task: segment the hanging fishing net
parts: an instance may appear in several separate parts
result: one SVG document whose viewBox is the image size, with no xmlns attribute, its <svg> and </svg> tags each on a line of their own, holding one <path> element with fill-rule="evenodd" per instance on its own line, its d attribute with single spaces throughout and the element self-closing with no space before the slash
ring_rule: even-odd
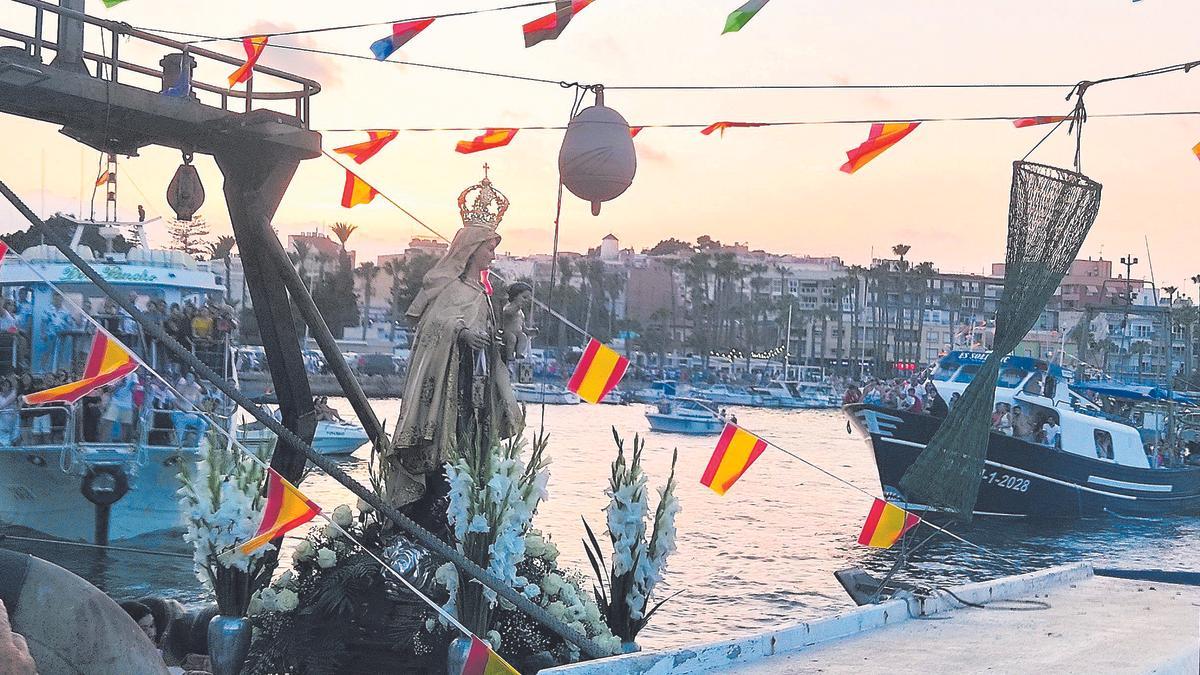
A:
<svg viewBox="0 0 1200 675">
<path fill-rule="evenodd" d="M 996 315 L 996 332 L 992 351 L 932 439 L 899 482 L 909 501 L 940 507 L 956 514 L 959 519 L 970 520 L 976 500 L 986 454 L 995 389 L 1001 360 L 1015 348 L 1037 320 L 1075 258 L 1098 213 L 1102 186 L 1078 172 L 1018 160 L 1014 165 L 1010 202 L 1006 265 L 1003 293 Z"/>
</svg>

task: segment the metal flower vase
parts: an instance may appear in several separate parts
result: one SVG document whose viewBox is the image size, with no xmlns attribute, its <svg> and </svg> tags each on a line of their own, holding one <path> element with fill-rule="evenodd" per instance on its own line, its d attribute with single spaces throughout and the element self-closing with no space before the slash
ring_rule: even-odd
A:
<svg viewBox="0 0 1200 675">
<path fill-rule="evenodd" d="M 243 617 L 216 615 L 210 622 L 208 628 L 208 642 L 211 665 L 213 675 L 239 675 L 251 647 L 252 628 L 249 620 Z"/>
</svg>

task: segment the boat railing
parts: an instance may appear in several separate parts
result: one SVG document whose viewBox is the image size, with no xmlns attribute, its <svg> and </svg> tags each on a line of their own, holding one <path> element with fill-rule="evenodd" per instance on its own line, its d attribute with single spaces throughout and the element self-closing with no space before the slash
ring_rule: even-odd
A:
<svg viewBox="0 0 1200 675">
<path fill-rule="evenodd" d="M 20 44 L 31 59 L 43 60 L 43 51 L 60 52 L 59 38 L 49 39 L 45 36 L 61 35 L 63 23 L 81 22 L 107 32 L 107 44 L 100 54 L 83 49 L 82 60 L 94 64 L 94 77 L 116 83 L 131 84 L 131 80 L 138 79 L 144 88 L 165 89 L 163 70 L 122 59 L 122 49 L 136 54 L 144 61 L 147 50 L 163 54 L 160 66 L 166 66 L 174 61 L 174 70 L 178 71 L 180 61 L 191 59 L 197 70 L 205 69 L 209 75 L 219 75 L 221 84 L 209 84 L 192 75 L 189 83 L 192 94 L 207 104 L 232 112 L 246 112 L 282 101 L 292 105 L 288 113 L 293 115 L 304 129 L 310 128 L 310 98 L 321 91 L 321 85 L 316 81 L 260 64 L 254 66 L 254 77 L 245 83 L 245 91 L 232 90 L 224 81 L 225 76 L 244 64 L 245 58 L 231 56 L 134 28 L 126 23 L 106 20 L 40 0 L 8 0 L 13 4 L 25 6 L 32 10 L 31 25 L 23 32 L 16 31 L 16 21 L 8 21 L 0 30 L 0 38 Z M 255 91 L 265 77 L 282 87 L 284 91 Z M 233 101 L 243 100 L 242 110 L 233 110 Z"/>
<path fill-rule="evenodd" d="M 7 445 L 17 445 L 33 447 L 44 446 L 65 446 L 74 445 L 76 437 L 73 408 L 69 406 L 53 405 L 38 405 L 0 411 L 0 433 L 7 434 L 9 438 L 0 438 Z"/>
</svg>

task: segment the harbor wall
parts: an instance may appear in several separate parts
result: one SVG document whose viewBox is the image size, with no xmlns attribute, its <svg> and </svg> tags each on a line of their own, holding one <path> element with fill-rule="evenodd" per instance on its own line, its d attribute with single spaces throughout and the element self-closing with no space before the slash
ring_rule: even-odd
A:
<svg viewBox="0 0 1200 675">
<path fill-rule="evenodd" d="M 400 376 L 368 375 L 358 375 L 356 376 L 366 395 L 372 398 L 397 398 L 403 393 L 404 378 Z M 249 372 L 240 375 L 239 380 L 241 391 L 252 398 L 268 392 L 273 387 L 269 372 Z M 335 377 L 330 374 L 309 374 L 310 387 L 314 396 L 344 396 L 343 392 Z"/>
<path fill-rule="evenodd" d="M 962 607 L 947 594 L 940 593 L 928 598 L 895 599 L 875 605 L 867 605 L 827 617 L 780 629 L 712 643 L 679 647 L 667 650 L 629 654 L 542 670 L 540 675 L 648 675 L 683 674 L 709 671 L 718 672 L 723 668 L 802 650 L 811 646 Z M 950 589 L 961 599 L 972 603 L 1023 598 L 1092 577 L 1092 567 L 1084 562 L 993 580 L 963 585 Z"/>
</svg>

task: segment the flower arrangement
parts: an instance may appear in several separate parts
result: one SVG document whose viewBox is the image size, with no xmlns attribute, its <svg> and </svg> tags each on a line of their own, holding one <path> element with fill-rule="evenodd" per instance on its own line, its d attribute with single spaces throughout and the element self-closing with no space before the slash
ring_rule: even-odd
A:
<svg viewBox="0 0 1200 675">
<path fill-rule="evenodd" d="M 449 487 L 447 520 L 457 549 L 472 561 L 531 597 L 536 593 L 536 586 L 518 572 L 518 566 L 526 559 L 526 536 L 539 503 L 547 497 L 548 461 L 543 454 L 549 440 L 542 434 L 532 441 L 528 462 L 523 457 L 526 445 L 523 439 L 515 438 L 502 443 L 488 442 L 478 437 L 461 445 L 458 453 L 447 462 L 446 471 Z M 475 634 L 485 637 L 492 628 L 493 611 L 499 600 L 495 592 L 479 584 L 461 584 L 453 564 L 439 569 L 436 579 L 448 590 L 450 598 L 445 608 Z"/>
<path fill-rule="evenodd" d="M 258 527 L 265 499 L 261 493 L 267 475 L 261 464 L 243 455 L 240 450 L 229 447 L 212 431 L 206 438 L 200 460 L 193 471 L 184 463 L 180 471 L 181 487 L 178 491 L 186 530 L 184 537 L 194 548 L 193 562 L 198 579 L 215 594 L 221 615 L 239 617 L 246 616 L 252 593 L 265 583 L 271 569 L 264 564 L 264 554 L 272 549 L 268 546 L 246 555 L 235 547 L 253 537 Z M 264 461 L 273 449 L 269 445 L 258 457 Z"/>
<path fill-rule="evenodd" d="M 662 580 L 668 558 L 676 549 L 675 519 L 681 508 L 676 494 L 675 469 L 678 453 L 674 451 L 670 474 L 665 486 L 659 489 L 659 500 L 650 536 L 646 536 L 649 511 L 646 476 L 641 467 L 641 456 L 646 443 L 635 434 L 631 455 L 627 462 L 623 440 L 614 427 L 613 434 L 618 451 L 612 466 L 608 494 L 611 500 L 606 508 L 606 522 L 612 547 L 611 565 L 607 573 L 608 585 L 602 571 L 606 565 L 598 540 L 585 518 L 584 525 L 588 537 L 583 543 L 598 584 L 592 588 L 596 602 L 613 634 L 623 642 L 631 643 L 666 599 L 649 607 L 655 589 Z"/>
</svg>

